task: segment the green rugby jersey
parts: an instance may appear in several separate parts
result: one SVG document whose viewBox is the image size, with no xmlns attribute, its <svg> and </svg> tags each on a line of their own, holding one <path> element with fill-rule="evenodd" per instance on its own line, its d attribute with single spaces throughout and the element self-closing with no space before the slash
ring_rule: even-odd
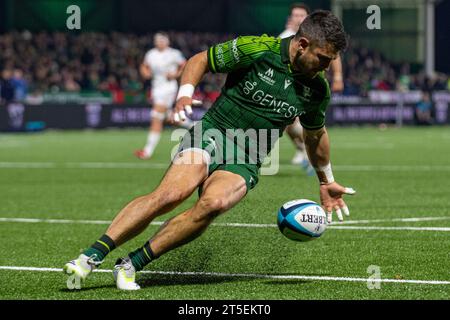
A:
<svg viewBox="0 0 450 320">
<path fill-rule="evenodd" d="M 325 120 L 325 111 L 330 99 L 330 88 L 323 71 L 312 79 L 306 78 L 292 72 L 290 67 L 289 52 L 289 45 L 292 37 L 283 39 L 264 36 L 242 36 L 230 41 L 212 46 L 208 50 L 208 65 L 211 72 L 216 73 L 228 73 L 226 82 L 219 97 L 204 117 L 217 123 L 223 128 L 258 129 L 280 129 L 280 136 L 286 126 L 294 121 L 295 117 L 299 116 L 301 124 L 307 129 L 318 129 L 324 126 Z"/>
</svg>

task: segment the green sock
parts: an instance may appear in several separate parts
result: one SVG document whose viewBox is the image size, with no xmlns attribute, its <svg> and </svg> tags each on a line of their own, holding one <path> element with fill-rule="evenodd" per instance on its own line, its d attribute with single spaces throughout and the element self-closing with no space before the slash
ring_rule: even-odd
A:
<svg viewBox="0 0 450 320">
<path fill-rule="evenodd" d="M 95 254 L 94 260 L 99 262 L 104 260 L 105 257 L 116 247 L 114 242 L 110 237 L 105 234 L 90 247 L 83 252 L 86 256 L 90 257 Z"/>
<path fill-rule="evenodd" d="M 129 256 L 134 267 L 135 267 L 136 271 L 140 271 L 141 270 L 148 264 L 153 260 L 157 258 L 150 247 L 150 242 L 146 242 L 146 244 L 142 247 L 130 253 Z"/>
</svg>

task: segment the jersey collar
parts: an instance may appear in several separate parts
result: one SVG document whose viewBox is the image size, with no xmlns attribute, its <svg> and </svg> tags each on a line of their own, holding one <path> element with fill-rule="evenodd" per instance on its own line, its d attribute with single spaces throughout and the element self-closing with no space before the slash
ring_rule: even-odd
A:
<svg viewBox="0 0 450 320">
<path fill-rule="evenodd" d="M 280 43 L 281 49 L 281 57 L 282 61 L 284 64 L 288 64 L 290 63 L 289 52 L 289 47 L 291 40 L 294 36 L 294 35 L 289 37 L 281 39 L 281 45 Z"/>
<path fill-rule="evenodd" d="M 283 63 L 287 65 L 287 68 L 290 73 L 293 73 L 290 65 L 289 48 L 291 40 L 293 39 L 295 35 L 289 37 L 281 39 L 280 47 L 281 59 Z"/>
</svg>

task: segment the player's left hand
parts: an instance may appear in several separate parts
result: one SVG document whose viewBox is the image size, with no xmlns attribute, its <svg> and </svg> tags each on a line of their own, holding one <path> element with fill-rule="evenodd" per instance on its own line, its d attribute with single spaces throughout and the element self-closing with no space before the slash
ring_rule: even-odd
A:
<svg viewBox="0 0 450 320">
<path fill-rule="evenodd" d="M 357 192 L 351 188 L 344 187 L 335 182 L 332 183 L 320 185 L 320 198 L 322 206 L 327 214 L 327 219 L 328 223 L 332 223 L 332 211 L 334 210 L 336 213 L 339 221 L 343 221 L 343 213 L 347 216 L 349 216 L 349 210 L 342 197 L 344 194 L 353 195 Z"/>
</svg>

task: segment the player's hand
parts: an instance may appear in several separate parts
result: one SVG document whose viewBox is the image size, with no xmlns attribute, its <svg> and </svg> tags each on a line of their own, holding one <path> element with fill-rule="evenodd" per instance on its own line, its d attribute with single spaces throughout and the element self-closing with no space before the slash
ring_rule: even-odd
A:
<svg viewBox="0 0 450 320">
<path fill-rule="evenodd" d="M 333 209 L 336 213 L 339 221 L 343 221 L 343 213 L 347 216 L 349 216 L 349 210 L 342 197 L 344 194 L 353 195 L 357 192 L 351 188 L 347 188 L 342 186 L 335 182 L 328 184 L 324 184 L 320 186 L 320 198 L 322 206 L 327 214 L 327 219 L 328 223 L 332 223 L 332 215 Z"/>
<path fill-rule="evenodd" d="M 174 111 L 172 115 L 172 120 L 177 123 L 181 121 L 185 121 L 186 119 L 186 115 L 191 115 L 192 113 L 192 105 L 196 106 L 197 105 L 201 105 L 202 103 L 201 101 L 193 99 L 189 97 L 185 96 L 183 96 L 178 99 L 175 106 Z"/>
</svg>

